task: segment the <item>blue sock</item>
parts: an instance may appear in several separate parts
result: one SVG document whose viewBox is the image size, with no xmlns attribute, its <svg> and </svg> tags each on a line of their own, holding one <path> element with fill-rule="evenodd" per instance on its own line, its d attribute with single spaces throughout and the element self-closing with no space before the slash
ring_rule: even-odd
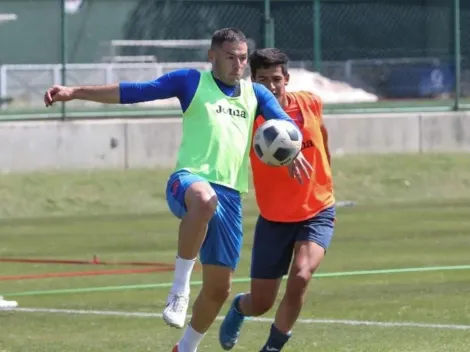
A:
<svg viewBox="0 0 470 352">
<path fill-rule="evenodd" d="M 274 324 L 272 324 L 269 337 L 266 343 L 260 352 L 266 352 L 275 350 L 280 351 L 281 351 L 284 346 L 288 341 L 291 336 L 291 334 L 290 333 L 286 334 L 277 329 Z"/>
</svg>

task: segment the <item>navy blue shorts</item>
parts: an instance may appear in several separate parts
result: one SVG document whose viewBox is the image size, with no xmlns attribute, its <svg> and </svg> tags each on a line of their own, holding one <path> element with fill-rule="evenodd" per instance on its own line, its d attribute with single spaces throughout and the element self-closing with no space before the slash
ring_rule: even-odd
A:
<svg viewBox="0 0 470 352">
<path fill-rule="evenodd" d="M 185 214 L 187 210 L 185 204 L 185 191 L 195 182 L 205 182 L 209 184 L 215 192 L 218 198 L 218 203 L 216 211 L 209 223 L 206 237 L 202 245 L 200 252 L 200 260 L 202 264 L 208 264 L 229 267 L 235 271 L 239 261 L 243 237 L 242 222 L 242 206 L 240 192 L 221 185 L 210 183 L 205 179 L 186 170 L 181 170 L 172 174 L 167 184 L 166 195 L 168 205 L 172 213 L 177 217 L 181 219 Z"/>
<path fill-rule="evenodd" d="M 335 206 L 326 209 L 310 219 L 293 223 L 275 222 L 267 220 L 259 216 L 256 226 L 252 251 L 251 278 L 260 279 L 277 279 L 281 278 L 288 273 L 293 254 L 295 243 L 301 241 L 307 241 L 315 243 L 327 250 L 333 236 L 335 216 L 336 216 Z"/>
</svg>

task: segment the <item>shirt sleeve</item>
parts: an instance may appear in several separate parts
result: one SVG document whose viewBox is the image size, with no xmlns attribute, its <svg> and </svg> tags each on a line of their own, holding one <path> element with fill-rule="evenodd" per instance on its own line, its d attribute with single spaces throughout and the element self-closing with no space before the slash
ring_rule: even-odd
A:
<svg viewBox="0 0 470 352">
<path fill-rule="evenodd" d="M 266 120 L 273 119 L 279 119 L 289 121 L 297 127 L 295 123 L 283 109 L 276 98 L 266 87 L 262 85 L 257 83 L 253 83 L 254 91 L 258 101 L 258 113 L 256 114 L 261 114 Z"/>
<path fill-rule="evenodd" d="M 179 99 L 182 107 L 189 105 L 188 100 L 190 101 L 194 95 L 199 79 L 200 74 L 197 70 L 189 69 L 183 69 L 170 72 L 152 81 L 138 82 L 120 82 L 119 87 L 121 104 L 129 104 L 171 98 L 175 97 Z"/>
</svg>

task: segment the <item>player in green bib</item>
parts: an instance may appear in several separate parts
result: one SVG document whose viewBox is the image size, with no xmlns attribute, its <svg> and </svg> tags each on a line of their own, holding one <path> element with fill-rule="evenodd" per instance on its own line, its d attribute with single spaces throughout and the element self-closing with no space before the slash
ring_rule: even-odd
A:
<svg viewBox="0 0 470 352">
<path fill-rule="evenodd" d="M 191 274 L 198 252 L 203 268 L 203 286 L 193 305 L 191 320 L 181 339 L 172 351 L 195 352 L 204 335 L 217 316 L 230 291 L 232 274 L 238 264 L 243 237 L 241 195 L 248 190 L 248 165 L 253 123 L 256 116 L 260 114 L 267 118 L 291 120 L 281 107 L 273 94 L 264 86 L 241 79 L 247 64 L 248 51 L 246 37 L 239 29 L 227 28 L 214 32 L 209 55 L 213 70 L 206 72 L 189 69 L 173 71 L 152 81 L 144 82 L 123 82 L 111 85 L 70 87 L 54 86 L 46 91 L 44 100 L 47 107 L 55 102 L 80 99 L 106 103 L 118 103 L 125 104 L 177 97 L 180 102 L 183 113 L 183 132 L 175 169 L 168 181 L 166 193 L 169 207 L 173 214 L 181 219 L 179 228 L 178 247 L 173 284 L 162 317 L 169 325 L 179 328 L 184 326 L 189 300 Z M 308 175 L 310 166 L 300 153 L 290 166 L 294 173 Z"/>
<path fill-rule="evenodd" d="M 240 92 L 238 97 L 229 97 L 219 88 L 211 72 L 202 72 L 195 94 L 188 108 L 183 114 L 183 136 L 178 155 L 176 170 L 185 170 L 205 178 L 208 181 L 242 192 L 248 192 L 248 171 L 250 135 L 258 105 L 257 97 L 251 83 L 240 80 L 239 87 Z"/>
</svg>

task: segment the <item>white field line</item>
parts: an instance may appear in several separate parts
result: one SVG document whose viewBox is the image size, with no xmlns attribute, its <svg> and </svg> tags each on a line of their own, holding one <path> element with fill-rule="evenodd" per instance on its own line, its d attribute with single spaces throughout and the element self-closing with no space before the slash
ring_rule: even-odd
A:
<svg viewBox="0 0 470 352">
<path fill-rule="evenodd" d="M 425 328 L 430 329 L 466 330 L 470 330 L 470 325 L 444 324 L 434 324 L 414 322 L 385 322 L 373 321 L 351 320 L 319 319 L 299 319 L 297 322 L 301 324 L 334 324 L 354 326 L 369 326 L 390 328 L 395 327 Z M 43 308 L 17 308 L 10 311 L 14 312 L 37 313 L 59 314 L 82 315 L 112 316 L 125 317 L 152 318 L 162 318 L 162 313 L 140 312 L 110 311 L 92 310 L 55 309 Z M 270 318 L 256 317 L 258 318 L 249 318 L 250 321 L 271 323 L 274 320 Z M 222 320 L 224 317 L 217 317 L 217 320 Z"/>
</svg>

